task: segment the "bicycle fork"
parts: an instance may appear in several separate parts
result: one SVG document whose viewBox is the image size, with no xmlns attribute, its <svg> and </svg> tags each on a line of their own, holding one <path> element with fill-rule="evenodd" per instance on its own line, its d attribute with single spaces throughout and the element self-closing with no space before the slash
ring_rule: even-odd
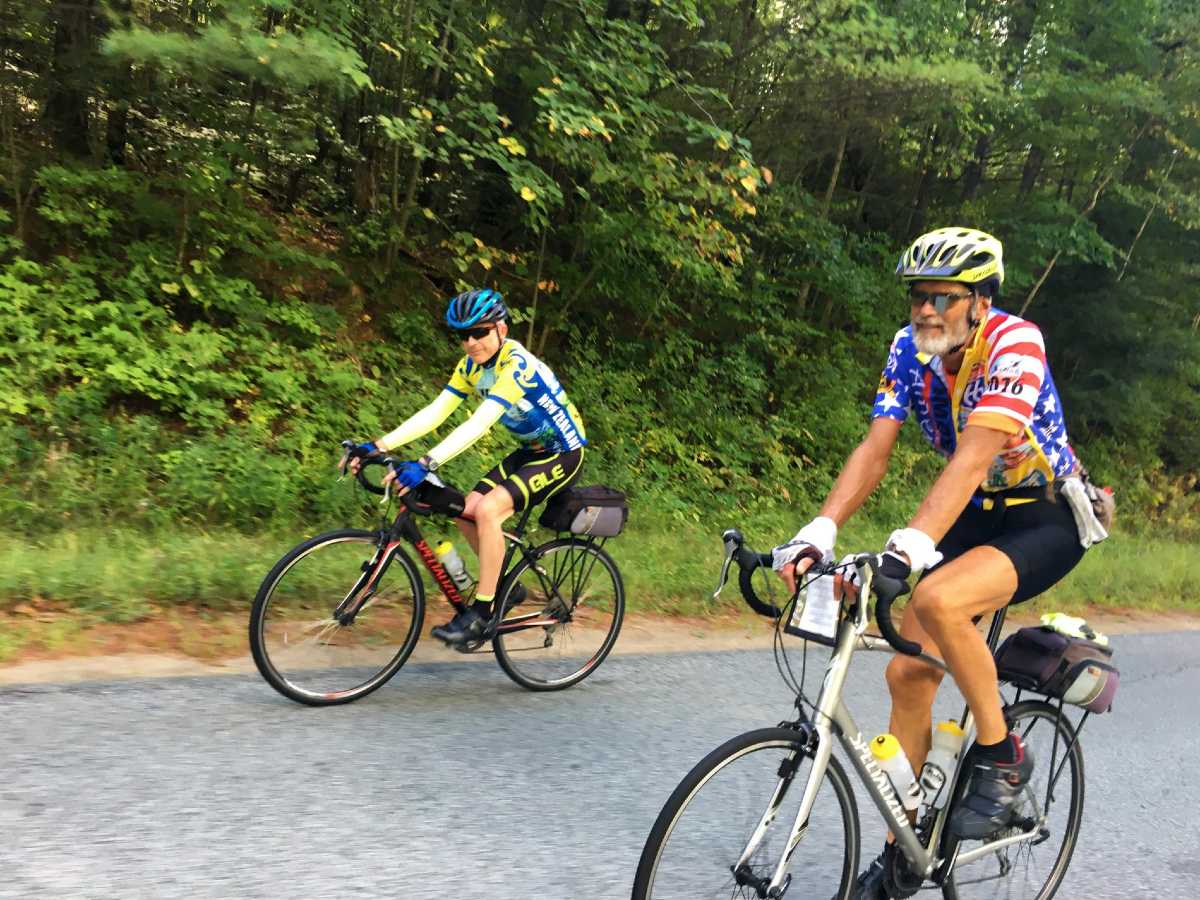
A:
<svg viewBox="0 0 1200 900">
<path fill-rule="evenodd" d="M 400 542 L 394 540 L 381 543 L 380 548 L 372 558 L 362 565 L 363 573 L 343 599 L 334 610 L 332 616 L 340 625 L 345 626 L 352 624 L 356 616 L 377 592 L 380 580 L 393 558 L 393 552 Z"/>
<path fill-rule="evenodd" d="M 808 828 L 809 817 L 828 766 L 835 737 L 839 740 L 915 872 L 926 876 L 935 868 L 935 860 L 921 845 L 888 778 L 871 755 L 869 746 L 840 699 L 858 636 L 855 628 L 847 623 L 840 629 L 837 645 L 827 667 L 811 726 L 815 734 L 815 749 L 798 750 L 787 762 L 792 762 L 789 772 L 780 771 L 780 779 L 765 812 L 733 869 L 736 880 L 741 869 L 744 877 L 738 883 L 753 886 L 761 898 L 781 898 L 790 881 L 789 863 Z M 813 761 L 797 813 L 782 855 L 768 884 L 748 876 L 747 864 L 774 821 L 801 757 L 810 752 Z"/>
</svg>

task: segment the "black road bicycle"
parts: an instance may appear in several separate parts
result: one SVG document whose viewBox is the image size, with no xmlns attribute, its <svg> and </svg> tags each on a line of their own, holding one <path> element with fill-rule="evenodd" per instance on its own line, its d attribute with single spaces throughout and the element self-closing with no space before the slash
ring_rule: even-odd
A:
<svg viewBox="0 0 1200 900">
<path fill-rule="evenodd" d="M 457 587 L 421 533 L 416 518 L 435 515 L 462 519 L 464 495 L 431 475 L 421 485 L 400 497 L 396 517 L 385 515 L 375 530 L 345 529 L 319 534 L 288 551 L 267 574 L 253 602 L 248 637 L 255 662 L 264 679 L 287 698 L 313 706 L 347 703 L 365 696 L 386 683 L 408 659 L 420 637 L 425 609 L 425 587 L 416 563 L 402 545 L 409 544 L 453 607 L 464 610 L 470 599 Z M 492 618 L 482 639 L 455 648 L 467 654 L 492 649 L 500 666 L 517 684 L 534 691 L 560 690 L 578 683 L 594 671 L 611 650 L 619 634 L 625 607 L 624 587 L 616 564 L 602 546 L 606 539 L 565 534 L 533 547 L 524 537 L 532 507 L 505 536 L 507 545 Z M 365 476 L 369 465 L 391 465 L 392 459 L 365 459 L 357 477 L 364 488 L 381 495 L 386 491 Z"/>
<path fill-rule="evenodd" d="M 1088 714 L 1072 725 L 1060 704 L 1017 696 L 1004 704 L 1005 719 L 1035 756 L 1034 776 L 1018 802 L 1017 817 L 1008 828 L 981 841 L 960 841 L 946 829 L 950 811 L 965 792 L 968 779 L 961 752 L 946 803 L 940 808 L 925 805 L 912 825 L 887 776 L 880 769 L 843 699 L 846 676 L 856 651 L 905 652 L 945 671 L 945 665 L 899 635 L 890 619 L 890 605 L 908 586 L 877 574 L 873 556 L 862 555 L 846 566 L 814 566 L 804 578 L 856 568 L 861 590 L 856 600 L 840 604 L 832 650 L 817 699 L 809 701 L 784 652 L 782 629 L 777 627 L 776 654 L 781 673 L 796 693 L 795 718 L 732 738 L 700 761 L 671 794 L 650 832 L 636 874 L 632 900 L 703 900 L 707 898 L 848 898 L 859 868 L 860 830 L 856 801 L 844 764 L 831 754 L 836 742 L 900 846 L 889 879 L 889 897 L 905 898 L 924 888 L 940 889 L 948 900 L 1011 898 L 1049 900 L 1061 884 L 1076 844 L 1083 810 L 1084 784 L 1083 756 L 1077 733 Z M 771 557 L 746 548 L 741 533 L 732 528 L 724 534 L 727 551 L 718 593 L 733 562 L 739 563 L 739 586 L 748 605 L 782 625 L 792 622 L 799 592 L 786 605 L 771 602 Z M 992 617 L 987 639 L 994 652 L 1006 612 L 1002 609 Z M 872 596 L 881 639 L 866 633 Z M 961 723 L 970 743 L 973 720 L 966 709 Z"/>
</svg>

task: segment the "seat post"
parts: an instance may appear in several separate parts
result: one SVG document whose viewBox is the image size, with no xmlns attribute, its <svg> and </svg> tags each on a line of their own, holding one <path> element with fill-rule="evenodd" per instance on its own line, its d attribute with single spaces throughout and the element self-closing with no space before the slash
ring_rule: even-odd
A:
<svg viewBox="0 0 1200 900">
<path fill-rule="evenodd" d="M 1003 625 L 1008 611 L 1008 606 L 1006 605 L 995 612 L 989 627 L 987 635 L 987 642 L 989 649 L 994 652 L 998 644 Z"/>
<path fill-rule="evenodd" d="M 522 513 L 516 525 L 511 531 L 518 537 L 523 537 L 528 520 L 532 513 L 534 508 L 534 504 L 529 504 Z"/>
</svg>

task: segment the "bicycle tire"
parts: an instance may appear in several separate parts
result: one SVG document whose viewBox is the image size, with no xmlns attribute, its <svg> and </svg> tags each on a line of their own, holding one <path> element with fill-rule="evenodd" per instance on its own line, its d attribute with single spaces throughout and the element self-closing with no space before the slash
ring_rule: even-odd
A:
<svg viewBox="0 0 1200 900">
<path fill-rule="evenodd" d="M 778 620 L 783 614 L 783 607 L 761 599 L 753 584 L 754 574 L 766 566 L 769 577 L 773 577 L 773 572 L 768 565 L 760 560 L 759 565 L 751 567 L 739 565 L 739 590 L 745 602 L 756 613 L 772 620 Z"/>
<path fill-rule="evenodd" d="M 393 546 L 379 585 L 399 582 L 400 591 L 393 591 L 387 606 L 375 602 L 385 595 L 377 592 L 349 626 L 339 625 L 329 614 L 366 571 L 363 555 L 369 560 L 378 544 L 380 533 L 357 529 L 344 529 L 321 534 L 299 544 L 282 557 L 263 580 L 253 603 L 249 624 L 249 641 L 254 661 L 262 677 L 283 696 L 309 706 L 326 706 L 347 703 L 368 695 L 388 681 L 410 656 L 419 638 L 424 612 L 424 588 L 417 567 L 399 545 Z M 379 667 L 372 659 L 380 654 L 369 646 L 376 635 L 387 634 L 394 623 L 386 617 L 391 610 L 402 610 L 408 624 L 394 651 L 383 650 L 387 660 Z M 321 672 L 352 674 L 363 669 L 373 672 L 347 688 L 332 691 L 316 685 Z M 280 589 L 300 564 L 319 559 L 332 570 L 328 574 L 309 565 L 315 587 L 304 585 L 305 572 L 293 577 L 300 600 Z M 344 559 L 333 559 L 334 553 L 320 551 L 348 545 L 362 545 L 362 553 L 346 554 Z M 311 649 L 311 657 L 325 665 L 315 667 L 302 655 Z M 353 640 L 363 640 L 368 650 L 350 646 Z M 325 613 L 327 618 L 308 621 L 312 613 Z M 294 611 L 304 616 L 293 622 L 286 617 Z M 359 565 L 351 572 L 348 563 L 357 561 Z M 355 626 L 360 626 L 353 639 L 349 637 Z"/>
<path fill-rule="evenodd" d="M 711 752 L 694 767 L 676 787 L 656 819 L 640 857 L 631 900 L 699 900 L 703 898 L 754 898 L 765 896 L 751 886 L 737 883 L 732 867 L 764 813 L 775 800 L 776 816 L 771 826 L 778 831 L 765 835 L 760 849 L 775 837 L 784 844 L 795 816 L 779 814 L 790 797 L 797 805 L 808 778 L 793 772 L 791 782 L 778 794 L 782 770 L 771 755 L 747 766 L 748 775 L 740 780 L 731 774 L 731 787 L 714 792 L 713 822 L 707 821 L 697 849 L 681 853 L 683 864 L 664 864 L 664 852 L 702 791 L 733 766 L 760 751 L 775 749 L 786 759 L 812 760 L 812 753 L 804 749 L 796 732 L 785 728 L 764 728 L 738 735 Z M 853 790 L 841 764 L 831 755 L 823 778 L 831 787 L 842 821 L 839 839 L 836 827 L 829 835 L 813 831 L 820 814 L 829 808 L 822 783 L 803 838 L 793 851 L 812 850 L 814 860 L 829 861 L 837 852 L 822 853 L 821 838 L 841 844 L 841 873 L 824 873 L 831 886 L 814 888 L 812 882 L 822 874 L 811 868 L 801 874 L 791 863 L 793 877 L 806 879 L 805 895 L 847 900 L 857 873 L 860 842 L 858 813 Z M 738 818 L 732 804 L 744 799 L 751 816 L 737 824 L 735 837 L 714 853 L 711 829 Z M 768 854 L 747 870 L 768 878 L 783 849 Z M 705 879 L 704 888 L 694 884 L 660 886 L 659 879 L 671 876 L 675 868 L 682 870 L 682 878 Z M 749 798 L 743 783 L 749 779 L 763 782 L 761 794 L 755 786 Z M 766 772 L 775 779 L 776 792 L 771 791 Z M 709 887 L 707 877 L 725 879 Z M 695 872 L 701 866 L 708 871 Z"/>
<path fill-rule="evenodd" d="M 521 584 L 529 594 L 520 604 L 508 609 L 492 642 L 498 664 L 513 681 L 531 691 L 554 691 L 571 687 L 590 675 L 608 655 L 619 636 L 625 608 L 624 586 L 617 565 L 604 550 L 590 541 L 576 538 L 559 538 L 537 546 L 505 575 L 502 603 Z M 581 575 L 587 578 L 598 564 L 608 576 L 611 592 L 605 591 L 603 583 L 563 583 L 585 561 L 556 558 L 563 554 L 578 553 L 591 558 L 590 568 Z M 505 624 L 538 617 L 558 623 L 505 632 Z M 579 596 L 586 587 L 590 592 L 586 607 Z"/>
<path fill-rule="evenodd" d="M 1057 808 L 1066 818 L 1055 820 L 1055 828 L 1048 828 L 1048 837 L 1037 843 L 1017 844 L 951 871 L 942 887 L 945 900 L 980 900 L 993 897 L 1034 900 L 1051 900 L 1064 879 L 1078 839 L 1084 800 L 1084 774 L 1082 750 L 1075 729 L 1065 716 L 1059 719 L 1057 707 L 1041 700 L 1028 700 L 1004 708 L 1010 729 L 1020 735 L 1034 756 L 1035 767 L 1027 803 L 1045 804 L 1047 783 L 1050 776 L 1051 754 L 1046 752 L 1045 734 L 1053 734 L 1059 750 L 1054 756 L 1054 768 L 1062 770 L 1055 787 L 1055 798 L 1047 810 L 1047 816 Z M 1026 882 L 1035 851 L 1053 838 L 1056 828 L 1061 835 L 1061 842 L 1044 881 L 1040 875 L 1033 879 L 1039 884 L 1022 888 L 1019 882 L 1023 875 Z M 1038 720 L 1045 720 L 1054 731 L 1042 730 L 1035 741 L 1032 732 Z M 943 841 L 943 856 L 953 853 L 956 839 L 948 835 Z M 958 796 L 965 791 L 965 776 L 955 791 Z M 980 842 L 962 842 L 965 849 Z M 995 876 L 988 875 L 995 867 Z"/>
</svg>

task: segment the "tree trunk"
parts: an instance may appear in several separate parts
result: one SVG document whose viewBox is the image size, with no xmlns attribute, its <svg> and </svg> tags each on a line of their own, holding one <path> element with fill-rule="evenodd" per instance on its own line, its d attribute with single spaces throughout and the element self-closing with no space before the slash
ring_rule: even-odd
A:
<svg viewBox="0 0 1200 900">
<path fill-rule="evenodd" d="M 1134 137 L 1117 153 L 1112 170 L 1104 174 L 1097 173 L 1098 182 L 1089 202 L 1075 216 L 1071 226 L 1088 217 L 1095 208 L 1103 192 L 1115 176 L 1119 164 L 1123 161 L 1131 158 L 1134 147 L 1156 121 L 1153 117 L 1145 121 Z M 1019 315 L 1023 317 L 1039 290 L 1050 274 L 1061 254 L 1061 250 L 1055 253 L 1022 305 Z"/>
<path fill-rule="evenodd" d="M 49 124 L 58 149 L 77 157 L 90 156 L 88 101 L 92 75 L 96 68 L 93 0 L 55 0 L 49 14 L 55 23 L 50 70 L 47 80 L 49 88 L 43 111 L 44 118 Z"/>
<path fill-rule="evenodd" d="M 20 104 L 14 96 L 10 105 L 8 97 L 0 93 L 0 136 L 9 152 L 8 163 L 14 201 L 14 235 L 23 242 L 26 240 L 26 230 L 29 206 L 35 189 L 35 184 L 31 184 L 27 193 L 22 196 L 22 161 L 25 156 L 22 152 L 17 139 L 21 115 Z"/>
<path fill-rule="evenodd" d="M 126 160 L 126 147 L 128 136 L 129 103 L 121 99 L 109 111 L 105 142 L 108 159 L 113 166 L 124 167 Z"/>
<path fill-rule="evenodd" d="M 842 128 L 842 130 L 835 156 L 831 174 L 821 201 L 820 214 L 822 219 L 828 219 L 832 201 L 840 174 L 845 153 L 848 137 L 848 126 Z M 802 313 L 806 307 L 812 288 L 812 282 L 807 282 L 802 286 L 797 299 L 797 311 Z"/>
<path fill-rule="evenodd" d="M 1021 199 L 1027 197 L 1032 190 L 1041 171 L 1044 160 L 1044 151 L 1036 144 L 1030 147 L 1023 170 L 1018 195 Z"/>
<path fill-rule="evenodd" d="M 130 101 L 137 95 L 133 83 L 134 74 L 132 65 L 123 65 L 109 78 L 105 86 L 108 99 L 105 135 L 105 156 L 113 166 L 123 167 L 126 161 L 126 147 L 128 136 Z M 130 21 L 132 14 L 132 0 L 109 0 L 108 8 L 113 15 L 106 16 L 99 24 L 97 30 L 97 42 L 101 41 L 113 25 Z"/>
<path fill-rule="evenodd" d="M 1057 250 L 1048 263 L 1040 277 L 1027 296 L 1018 314 L 1023 317 L 1042 286 L 1051 273 L 1063 251 Z M 1087 217 L 1094 209 L 1103 191 L 1113 178 L 1113 173 L 1108 173 L 1100 182 L 1096 188 L 1090 201 L 1085 207 L 1076 214 L 1073 224 Z"/>
<path fill-rule="evenodd" d="M 846 149 L 848 137 L 848 128 L 843 128 L 835 155 L 832 171 L 822 201 L 820 209 L 822 219 L 828 219 L 833 198 L 841 171 Z"/>
<path fill-rule="evenodd" d="M 907 239 L 924 219 L 924 213 L 928 202 L 927 197 L 933 168 L 929 160 L 938 143 L 938 129 L 936 125 L 930 128 L 926 139 L 922 145 L 916 169 L 920 173 L 915 189 L 912 203 L 902 236 Z"/>
<path fill-rule="evenodd" d="M 871 163 L 868 167 L 859 188 L 859 195 L 856 207 L 855 221 L 866 225 L 866 205 L 869 192 L 872 186 L 872 182 L 877 167 L 875 163 Z"/>
<path fill-rule="evenodd" d="M 534 341 L 538 302 L 545 258 L 548 228 L 543 227 L 541 237 L 536 269 L 534 279 L 534 291 L 530 310 L 526 342 L 527 346 L 535 346 Z"/>
<path fill-rule="evenodd" d="M 1144 232 L 1159 202 L 1163 188 L 1168 182 L 1175 163 L 1178 157 L 1178 150 L 1174 150 L 1163 181 L 1156 192 L 1153 203 L 1147 212 L 1130 246 L 1120 272 L 1117 277 L 1118 282 L 1122 279 L 1129 265 L 1136 244 Z"/>
<path fill-rule="evenodd" d="M 422 160 L 414 156 L 410 169 L 397 227 L 399 239 L 404 237 L 414 204 L 418 177 Z M 455 7 L 455 2 L 451 2 L 446 15 L 446 19 L 439 45 L 438 57 L 433 71 L 429 93 L 432 94 L 436 92 L 445 65 Z"/>
<path fill-rule="evenodd" d="M 977 141 L 974 158 L 966 170 L 962 194 L 962 202 L 968 202 L 974 200 L 984 179 L 984 175 L 990 150 L 992 135 L 988 133 L 980 136 Z"/>
</svg>

